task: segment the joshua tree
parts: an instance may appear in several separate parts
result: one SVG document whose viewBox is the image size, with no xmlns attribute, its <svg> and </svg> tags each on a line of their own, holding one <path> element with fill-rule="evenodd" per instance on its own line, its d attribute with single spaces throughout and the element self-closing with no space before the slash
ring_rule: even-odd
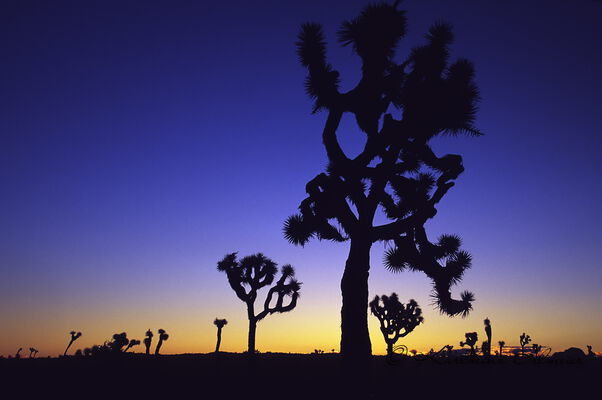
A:
<svg viewBox="0 0 602 400">
<path fill-rule="evenodd" d="M 21 358 L 20 353 L 22 350 L 22 348 L 19 348 L 15 355 L 15 359 L 19 359 Z"/>
<path fill-rule="evenodd" d="M 384 266 L 394 272 L 406 270 L 423 271 L 433 282 L 433 296 L 440 311 L 450 316 L 467 315 L 472 308 L 473 293 L 463 292 L 460 300 L 452 299 L 450 287 L 460 281 L 465 270 L 471 266 L 471 254 L 460 250 L 460 237 L 443 234 L 436 243 L 429 241 L 424 224 L 437 213 L 436 206 L 464 170 L 461 155 L 448 154 L 438 157 L 429 146 L 429 140 L 441 134 L 456 135 L 462 133 L 474 136 L 482 135 L 473 125 L 479 93 L 473 81 L 474 71 L 471 63 L 463 59 L 450 64 L 448 47 L 453 39 L 451 28 L 442 22 L 433 25 L 426 36 L 427 43 L 414 49 L 401 64 L 394 61 L 395 48 L 406 31 L 406 16 L 395 4 L 368 5 L 357 18 L 343 23 L 339 33 L 339 41 L 344 45 L 350 45 L 362 61 L 362 77 L 355 88 L 345 93 L 339 92 L 339 74 L 326 60 L 326 46 L 321 26 L 312 22 L 302 25 L 297 46 L 300 62 L 307 68 L 306 91 L 314 101 L 313 112 L 325 110 L 328 114 L 321 136 L 328 159 L 327 169 L 306 184 L 307 196 L 299 206 L 300 213 L 290 216 L 284 224 L 284 235 L 292 244 L 303 245 L 312 238 L 341 242 L 350 240 L 350 247 L 341 282 L 342 303 L 341 316 L 341 352 L 346 358 L 365 358 L 372 353 L 367 321 L 368 281 L 370 265 L 370 250 L 374 242 L 385 242 L 394 244 L 385 255 Z M 366 139 L 362 152 L 353 158 L 344 153 L 337 138 L 337 131 L 344 112 L 353 114 Z M 375 226 L 374 218 L 381 213 L 392 222 Z"/>
<path fill-rule="evenodd" d="M 535 356 L 537 356 L 540 351 L 542 350 L 542 346 L 534 343 L 533 345 L 532 343 L 532 354 Z"/>
<path fill-rule="evenodd" d="M 156 355 L 159 355 L 159 352 L 161 347 L 163 343 L 163 341 L 167 340 L 169 337 L 165 330 L 161 329 L 158 330 L 159 336 L 159 340 L 156 347 L 155 352 Z"/>
<path fill-rule="evenodd" d="M 71 337 L 70 341 L 68 345 L 65 350 L 64 355 L 66 356 L 68 350 L 74 341 L 81 337 L 82 333 L 80 332 L 71 331 L 70 333 Z"/>
<path fill-rule="evenodd" d="M 460 346 L 462 347 L 466 345 L 470 347 L 471 349 L 471 355 L 476 355 L 475 346 L 477 342 L 478 338 L 478 336 L 476 332 L 466 332 L 465 335 L 466 341 L 462 341 L 460 342 Z"/>
<path fill-rule="evenodd" d="M 505 345 L 505 341 L 499 341 L 498 343 L 500 350 L 499 354 L 501 355 L 499 356 L 503 355 L 503 348 Z"/>
<path fill-rule="evenodd" d="M 531 342 L 531 339 L 529 335 L 527 335 L 523 332 L 521 336 L 520 337 L 521 355 L 525 356 L 524 355 L 524 348 L 527 344 Z"/>
<path fill-rule="evenodd" d="M 30 351 L 29 358 L 35 358 L 35 356 L 38 352 L 38 350 L 32 347 L 29 348 Z"/>
<path fill-rule="evenodd" d="M 112 336 L 113 340 L 106 343 L 106 345 L 110 348 L 112 352 L 117 353 L 121 353 L 124 346 L 127 346 L 129 342 L 129 338 L 128 340 L 127 335 L 126 331 L 121 333 L 116 333 Z"/>
<path fill-rule="evenodd" d="M 490 321 L 487 317 L 484 321 L 486 335 L 487 337 L 487 341 L 483 343 L 482 347 L 483 355 L 488 356 L 491 354 L 492 334 L 491 326 Z"/>
<path fill-rule="evenodd" d="M 380 328 L 387 346 L 387 356 L 393 357 L 393 346 L 399 338 L 407 336 L 417 326 L 424 320 L 421 314 L 421 310 L 415 300 L 411 299 L 406 306 L 400 302 L 396 293 L 392 293 L 391 296 L 382 295 L 381 297 L 377 296 L 369 303 L 371 312 L 377 317 L 380 323 Z"/>
<path fill-rule="evenodd" d="M 220 346 L 221 342 L 221 336 L 222 328 L 229 322 L 225 319 L 220 319 L 216 318 L 214 321 L 214 324 L 217 328 L 217 340 L 215 352 L 218 353 L 219 351 Z"/>
<path fill-rule="evenodd" d="M 124 348 L 124 353 L 128 351 L 129 349 L 133 347 L 141 344 L 141 342 L 139 340 L 135 339 L 131 339 L 129 342 L 129 343 L 125 349 Z"/>
<path fill-rule="evenodd" d="M 281 269 L 281 277 L 274 285 L 270 287 L 263 305 L 263 310 L 255 315 L 255 302 L 258 290 L 272 284 L 278 271 L 277 264 L 260 253 L 237 260 L 237 253 L 230 253 L 218 262 L 217 269 L 226 273 L 230 285 L 239 299 L 246 303 L 249 322 L 248 343 L 248 354 L 253 355 L 255 351 L 256 324 L 269 314 L 288 312 L 295 308 L 298 300 L 301 283 L 294 279 L 294 268 L 290 265 L 284 265 Z M 285 306 L 284 301 L 289 295 L 291 299 Z M 275 294 L 276 298 L 275 305 L 271 305 Z"/>
<path fill-rule="evenodd" d="M 152 341 L 153 334 L 151 330 L 149 328 L 146 333 L 146 336 L 144 340 L 143 339 L 146 350 L 145 352 L 147 355 L 149 354 Z"/>
</svg>

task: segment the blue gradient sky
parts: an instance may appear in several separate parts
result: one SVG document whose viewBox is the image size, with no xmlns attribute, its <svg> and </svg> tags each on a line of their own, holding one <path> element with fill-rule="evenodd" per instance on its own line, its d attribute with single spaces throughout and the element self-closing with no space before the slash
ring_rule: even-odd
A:
<svg viewBox="0 0 602 400">
<path fill-rule="evenodd" d="M 13 354 L 18 347 L 37 347 L 42 355 L 61 354 L 71 329 L 83 331 L 78 347 L 101 343 L 119 330 L 141 340 L 145 329 L 165 328 L 172 336 L 163 349 L 167 353 L 212 351 L 214 343 L 213 317 L 226 317 L 231 323 L 224 329 L 223 351 L 240 351 L 245 348 L 245 310 L 214 265 L 229 251 L 245 255 L 260 251 L 280 264 L 293 263 L 304 286 L 297 310 L 261 321 L 258 333 L 259 350 L 304 351 L 338 348 L 340 295 L 339 284 L 348 244 L 313 243 L 299 249 L 283 240 L 282 224 L 304 197 L 304 184 L 324 169 L 327 160 L 319 137 L 326 114 L 310 115 L 311 105 L 303 90 L 304 69 L 298 64 L 294 44 L 300 23 L 310 20 L 324 24 L 330 61 L 340 71 L 344 90 L 356 85 L 360 65 L 349 49 L 338 46 L 335 34 L 342 20 L 356 17 L 366 1 L 232 2 L 163 1 L 87 2 L 4 1 L 0 7 L 0 40 L 3 57 L 0 79 L 0 187 L 0 354 Z M 600 50 L 602 1 L 412 1 L 401 4 L 408 12 L 409 33 L 397 52 L 401 61 L 411 47 L 423 43 L 423 35 L 434 20 L 452 22 L 456 38 L 451 56 L 474 60 L 482 99 L 476 125 L 487 135 L 480 138 L 443 138 L 435 141 L 436 151 L 462 153 L 466 171 L 440 204 L 438 216 L 427 225 L 430 237 L 457 232 L 475 261 L 456 291 L 471 289 L 477 296 L 473 314 L 464 320 L 440 316 L 429 304 L 430 282 L 421 274 L 392 275 L 381 266 L 383 245 L 373 246 L 370 296 L 396 291 L 403 301 L 414 297 L 424 308 L 426 322 L 405 339 L 408 346 L 422 350 L 458 342 L 468 330 L 483 333 L 483 318 L 492 319 L 494 339 L 516 344 L 524 330 L 538 343 L 560 350 L 572 345 L 602 351 L 602 276 L 599 257 L 602 194 L 600 157 L 602 116 L 602 54 Z M 341 132 L 344 148 L 353 154 L 364 142 L 351 117 L 345 117 Z M 369 317 L 374 352 L 385 352 L 374 317 Z"/>
</svg>

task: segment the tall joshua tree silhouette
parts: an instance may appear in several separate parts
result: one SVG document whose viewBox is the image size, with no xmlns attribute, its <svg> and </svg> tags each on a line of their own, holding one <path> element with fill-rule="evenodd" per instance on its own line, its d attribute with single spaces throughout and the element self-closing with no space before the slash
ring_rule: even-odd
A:
<svg viewBox="0 0 602 400">
<path fill-rule="evenodd" d="M 145 336 L 146 336 L 144 340 L 143 340 L 145 347 L 145 354 L 148 355 L 150 354 L 150 349 L 152 341 L 153 334 L 151 330 L 149 328 L 146 332 Z"/>
<path fill-rule="evenodd" d="M 221 342 L 221 336 L 222 328 L 229 322 L 225 319 L 220 319 L 216 318 L 214 321 L 214 324 L 217 328 L 217 341 L 215 351 L 218 354 L 219 350 Z"/>
<path fill-rule="evenodd" d="M 249 322 L 248 343 L 248 353 L 252 356 L 255 352 L 255 342 L 257 323 L 270 314 L 287 312 L 293 310 L 296 306 L 299 295 L 301 283 L 294 278 L 294 268 L 290 265 L 284 265 L 281 269 L 281 276 L 274 285 L 270 287 L 263 305 L 263 310 L 255 315 L 255 302 L 258 290 L 272 284 L 278 271 L 277 264 L 260 253 L 237 260 L 237 253 L 230 253 L 218 262 L 217 269 L 226 273 L 230 285 L 239 299 L 246 303 Z M 291 297 L 289 303 L 283 303 L 287 297 Z M 277 300 L 273 301 L 275 295 Z"/>
<path fill-rule="evenodd" d="M 158 330 L 159 338 L 155 351 L 155 355 L 159 355 L 160 349 L 164 341 L 166 341 L 169 337 L 169 336 L 164 329 L 160 329 Z"/>
<path fill-rule="evenodd" d="M 68 345 L 65 350 L 64 355 L 66 356 L 68 350 L 74 341 L 81 337 L 82 333 L 80 332 L 71 331 L 70 333 L 71 337 L 70 341 Z"/>
<path fill-rule="evenodd" d="M 363 358 L 372 353 L 367 321 L 368 285 L 371 246 L 376 242 L 393 243 L 384 260 L 385 267 L 396 273 L 407 269 L 424 272 L 433 282 L 433 296 L 440 311 L 448 315 L 468 315 L 474 296 L 469 292 L 462 292 L 460 300 L 452 299 L 450 287 L 460 281 L 465 270 L 471 266 L 471 256 L 460 248 L 460 237 L 443 234 L 436 243 L 429 241 L 423 224 L 436 215 L 436 206 L 464 170 L 461 155 L 448 154 L 438 157 L 429 146 L 430 139 L 441 134 L 478 136 L 482 134 L 473 126 L 479 94 L 473 81 L 474 73 L 472 64 L 463 58 L 450 64 L 448 47 L 454 38 L 449 25 L 442 23 L 433 24 L 426 36 L 427 44 L 413 49 L 409 56 L 400 64 L 394 61 L 396 46 L 406 31 L 406 16 L 395 4 L 368 5 L 357 18 L 343 23 L 339 33 L 339 41 L 344 45 L 350 45 L 362 61 L 362 77 L 355 88 L 345 93 L 339 92 L 339 74 L 326 60 L 326 47 L 321 25 L 308 22 L 301 27 L 297 49 L 301 64 L 307 68 L 306 92 L 314 100 L 313 113 L 324 109 L 328 114 L 321 136 L 328 159 L 327 169 L 306 184 L 307 196 L 299 206 L 300 213 L 291 216 L 284 222 L 284 235 L 292 244 L 303 245 L 312 238 L 341 242 L 350 240 L 350 247 L 341 282 L 342 303 L 341 314 L 341 353 L 348 358 Z M 366 139 L 363 150 L 356 157 L 348 157 L 339 144 L 337 133 L 342 116 L 345 112 L 353 114 Z M 374 217 L 381 211 L 392 222 L 375 226 Z M 394 110 L 400 120 L 388 112 L 390 105 Z"/>
<path fill-rule="evenodd" d="M 400 302 L 396 293 L 392 293 L 391 296 L 382 295 L 382 297 L 376 296 L 369 304 L 371 312 L 377 317 L 380 323 L 380 328 L 387 346 L 387 355 L 392 358 L 393 352 L 393 346 L 399 338 L 407 336 L 417 326 L 424 320 L 421 314 L 421 310 L 415 300 L 411 299 L 406 306 Z"/>
</svg>

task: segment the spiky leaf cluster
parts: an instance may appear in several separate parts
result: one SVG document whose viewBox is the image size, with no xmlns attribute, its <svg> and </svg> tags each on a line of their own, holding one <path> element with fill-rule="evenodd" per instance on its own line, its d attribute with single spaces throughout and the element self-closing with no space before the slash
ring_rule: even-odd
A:
<svg viewBox="0 0 602 400">
<path fill-rule="evenodd" d="M 284 223 L 284 236 L 292 244 L 303 245 L 313 238 L 340 241 L 361 237 L 365 240 L 391 242 L 396 245 L 386 253 L 385 266 L 395 271 L 406 269 L 421 271 L 433 279 L 435 303 L 443 313 L 467 316 L 475 296 L 465 291 L 459 300 L 451 299 L 450 287 L 458 282 L 472 261 L 470 255 L 459 249 L 459 238 L 451 235 L 441 238 L 437 244 L 429 242 L 423 225 L 437 214 L 436 206 L 464 170 L 461 156 L 453 154 L 436 156 L 428 142 L 437 135 L 462 133 L 477 136 L 482 134 L 473 126 L 480 94 L 474 82 L 474 68 L 468 60 L 450 61 L 449 45 L 454 41 L 450 26 L 441 22 L 433 25 L 426 36 L 426 43 L 413 49 L 403 62 L 395 61 L 395 51 L 406 30 L 405 14 L 394 4 L 383 3 L 369 6 L 355 19 L 344 22 L 339 32 L 339 41 L 344 45 L 349 45 L 362 60 L 362 77 L 356 86 L 348 92 L 339 92 L 338 72 L 327 62 L 325 40 L 320 26 L 313 23 L 302 26 L 297 47 L 301 62 L 308 70 L 307 91 L 314 102 L 314 111 L 323 109 L 329 113 L 321 136 L 328 158 L 328 168 L 306 184 L 307 197 L 301 202 L 298 213 L 289 217 Z M 337 137 L 340 121 L 345 113 L 353 114 L 359 127 L 366 135 L 365 145 L 360 154 L 352 158 L 344 152 Z M 390 223 L 374 226 L 373 222 L 378 209 L 389 219 Z"/>
<path fill-rule="evenodd" d="M 381 331 L 387 344 L 394 344 L 400 337 L 404 337 L 414 330 L 414 328 L 424 321 L 421 310 L 415 300 L 411 299 L 406 305 L 400 302 L 396 293 L 392 293 L 391 296 L 382 295 L 381 297 L 377 296 L 369 303 L 370 311 L 379 319 Z"/>
</svg>

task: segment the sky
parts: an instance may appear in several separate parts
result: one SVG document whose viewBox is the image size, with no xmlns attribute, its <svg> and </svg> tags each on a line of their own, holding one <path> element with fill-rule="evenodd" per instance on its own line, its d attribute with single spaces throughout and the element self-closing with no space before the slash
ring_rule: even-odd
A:
<svg viewBox="0 0 602 400">
<path fill-rule="evenodd" d="M 297 308 L 291 312 L 269 316 L 258 324 L 257 347 L 260 351 L 287 352 L 338 351 L 340 336 L 340 282 L 349 244 L 313 241 L 301 248 L 289 244 L 282 235 L 283 220 L 298 210 L 306 182 L 325 169 L 326 155 L 320 139 L 326 113 L 311 114 L 311 102 L 304 93 L 305 70 L 299 65 L 294 44 L 300 25 L 310 20 L 324 24 L 329 60 L 341 74 L 343 90 L 353 89 L 360 75 L 358 58 L 335 40 L 341 22 L 355 17 L 368 2 L 335 0 L 305 1 L 6 1 L 0 6 L 0 206 L 0 355 L 14 354 L 18 348 L 37 347 L 40 356 L 62 355 L 72 329 L 83 333 L 70 351 L 100 343 L 125 330 L 130 338 L 142 339 L 146 330 L 164 328 L 171 336 L 161 349 L 166 354 L 211 352 L 215 346 L 214 318 L 226 318 L 221 350 L 238 352 L 246 350 L 247 312 L 215 265 L 225 254 L 236 251 L 242 256 L 261 252 L 280 265 L 292 263 L 303 286 Z M 602 0 L 518 1 L 405 0 L 400 7 L 407 10 L 408 32 L 398 48 L 396 60 L 403 61 L 411 48 L 424 43 L 424 34 L 434 21 L 445 20 L 455 28 L 451 56 L 472 59 L 482 97 L 476 125 L 486 136 L 434 139 L 435 152 L 462 154 L 465 171 L 439 204 L 437 216 L 426 225 L 431 239 L 445 232 L 459 234 L 474 263 L 453 292 L 456 298 L 463 289 L 475 292 L 474 311 L 466 318 L 441 316 L 430 303 L 431 283 L 422 273 L 391 274 L 382 265 L 384 244 L 375 244 L 371 254 L 370 297 L 397 292 L 402 302 L 413 298 L 422 306 L 425 322 L 399 343 L 422 352 L 460 343 L 466 332 L 478 331 L 480 343 L 484 336 L 483 318 L 491 319 L 494 342 L 516 345 L 524 331 L 536 342 L 557 351 L 574 346 L 602 351 L 602 273 L 599 255 L 602 194 L 600 157 L 602 116 L 602 53 L 598 50 L 602 32 Z M 362 148 L 364 138 L 347 114 L 339 131 L 343 148 L 351 154 Z M 368 316 L 374 354 L 383 354 L 386 348 L 375 317 Z"/>
</svg>

